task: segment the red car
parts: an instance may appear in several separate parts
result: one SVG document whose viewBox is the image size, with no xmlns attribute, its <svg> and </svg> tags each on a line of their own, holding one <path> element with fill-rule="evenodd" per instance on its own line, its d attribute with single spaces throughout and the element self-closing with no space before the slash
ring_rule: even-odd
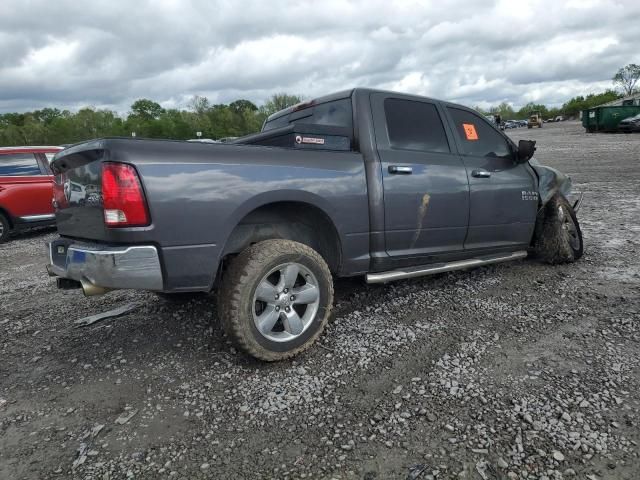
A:
<svg viewBox="0 0 640 480">
<path fill-rule="evenodd" d="M 41 147 L 29 146 L 31 147 L 0 147 L 0 243 L 6 241 L 12 231 L 35 227 L 55 224 L 55 218 L 52 204 L 53 190 L 53 177 L 49 167 L 49 163 L 54 154 L 63 149 L 55 146 Z"/>
</svg>

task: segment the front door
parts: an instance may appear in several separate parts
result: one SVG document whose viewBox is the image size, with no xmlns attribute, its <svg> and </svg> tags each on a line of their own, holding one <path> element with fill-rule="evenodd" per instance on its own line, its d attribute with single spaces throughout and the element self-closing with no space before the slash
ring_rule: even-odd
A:
<svg viewBox="0 0 640 480">
<path fill-rule="evenodd" d="M 384 193 L 385 233 L 386 254 L 395 259 L 421 256 L 426 264 L 436 254 L 462 251 L 467 229 L 469 207 L 468 184 L 465 167 L 460 157 L 451 150 L 452 138 L 447 132 L 437 104 L 424 100 L 381 93 L 371 95 L 378 153 L 381 163 Z"/>
<path fill-rule="evenodd" d="M 516 153 L 512 144 L 483 117 L 469 110 L 448 106 L 447 111 L 450 117 L 469 180 L 470 196 L 469 228 L 464 245 L 467 250 L 479 249 L 526 248 L 530 242 L 534 229 L 538 203 L 538 196 L 533 173 L 528 163 L 518 164 L 515 160 Z"/>
</svg>

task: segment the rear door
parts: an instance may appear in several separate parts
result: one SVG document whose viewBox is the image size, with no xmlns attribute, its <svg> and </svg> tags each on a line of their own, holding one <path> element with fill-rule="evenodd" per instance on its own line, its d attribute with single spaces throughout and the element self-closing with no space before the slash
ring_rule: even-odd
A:
<svg viewBox="0 0 640 480">
<path fill-rule="evenodd" d="M 462 250 L 467 228 L 469 206 L 468 185 L 465 167 L 460 157 L 454 151 L 451 135 L 441 118 L 441 110 L 436 102 L 391 94 L 375 93 L 371 97 L 378 154 L 381 161 L 384 194 L 385 238 L 386 251 L 389 256 L 397 259 L 405 257 L 429 256 Z"/>
<path fill-rule="evenodd" d="M 52 192 L 53 177 L 46 171 L 42 160 L 32 153 L 8 153 L 0 155 L 0 205 L 8 211 L 14 218 L 26 222 L 53 219 Z"/>
<path fill-rule="evenodd" d="M 517 164 L 515 160 L 515 149 L 505 136 L 494 128 L 485 118 L 467 109 L 447 106 L 447 110 L 468 176 L 470 189 L 470 206 L 468 234 L 464 244 L 466 250 L 481 249 L 510 249 L 514 247 L 527 247 L 532 237 L 537 212 L 538 196 L 533 173 L 528 163 Z"/>
</svg>

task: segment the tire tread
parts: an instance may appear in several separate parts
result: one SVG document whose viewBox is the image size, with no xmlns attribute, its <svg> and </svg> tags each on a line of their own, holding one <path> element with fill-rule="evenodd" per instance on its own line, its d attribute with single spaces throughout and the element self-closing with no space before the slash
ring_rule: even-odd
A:
<svg viewBox="0 0 640 480">
<path fill-rule="evenodd" d="M 328 281 L 329 297 L 320 328 L 304 344 L 295 349 L 284 352 L 277 352 L 268 350 L 251 340 L 243 324 L 242 306 L 244 301 L 251 301 L 243 298 L 244 290 L 242 286 L 249 282 L 263 271 L 265 263 L 277 256 L 298 253 L 311 257 L 330 280 L 331 274 L 325 260 L 314 250 L 306 245 L 294 241 L 273 239 L 260 242 L 250 246 L 233 259 L 224 275 L 221 287 L 218 293 L 219 319 L 226 334 L 236 346 L 250 355 L 262 360 L 271 362 L 283 360 L 296 356 L 310 347 L 322 333 L 328 321 L 331 309 L 333 297 L 333 281 Z"/>
</svg>

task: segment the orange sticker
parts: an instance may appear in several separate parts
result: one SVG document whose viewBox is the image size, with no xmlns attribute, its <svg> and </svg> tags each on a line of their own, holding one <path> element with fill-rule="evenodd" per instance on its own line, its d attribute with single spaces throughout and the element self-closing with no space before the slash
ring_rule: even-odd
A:
<svg viewBox="0 0 640 480">
<path fill-rule="evenodd" d="M 474 125 L 472 124 L 463 123 L 463 126 L 467 140 L 473 141 L 478 140 L 478 135 Z"/>
</svg>

